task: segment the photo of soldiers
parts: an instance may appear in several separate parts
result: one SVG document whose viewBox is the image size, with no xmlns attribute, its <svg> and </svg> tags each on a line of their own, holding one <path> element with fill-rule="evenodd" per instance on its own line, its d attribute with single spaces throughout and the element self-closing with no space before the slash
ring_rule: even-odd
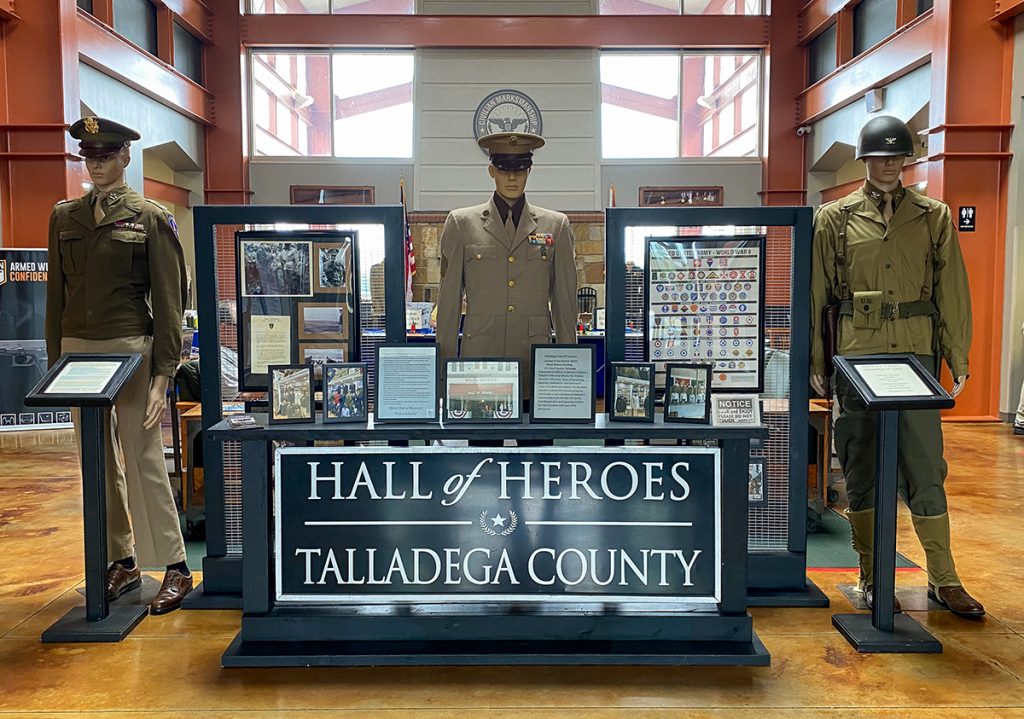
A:
<svg viewBox="0 0 1024 719">
<path fill-rule="evenodd" d="M 667 382 L 665 400 L 665 417 L 669 420 L 704 422 L 709 416 L 709 405 L 707 399 L 707 390 L 709 383 L 710 365 L 669 364 L 667 368 Z"/>
<path fill-rule="evenodd" d="M 760 503 L 765 501 L 764 470 L 764 463 L 763 459 L 751 459 L 748 465 L 748 501 L 752 503 Z"/>
<path fill-rule="evenodd" d="M 333 245 L 317 244 L 315 248 L 317 259 L 317 280 L 316 291 L 336 293 L 347 288 L 347 248 Z"/>
<path fill-rule="evenodd" d="M 645 365 L 628 365 L 615 367 L 614 392 L 615 399 L 612 408 L 612 419 L 636 419 L 653 418 L 652 373 L 652 367 Z"/>
<path fill-rule="evenodd" d="M 241 296 L 283 297 L 308 296 L 313 295 L 311 282 L 312 242 L 287 242 L 271 240 L 243 240 L 241 244 L 242 274 Z"/>
<path fill-rule="evenodd" d="M 291 421 L 295 422 L 312 421 L 312 368 L 308 366 L 270 367 L 272 379 L 271 398 L 271 422 Z"/>
<path fill-rule="evenodd" d="M 365 369 L 364 365 L 336 366 L 326 365 L 324 371 L 324 387 L 325 421 L 333 421 L 347 419 L 365 419 L 367 410 L 366 403 L 366 390 Z"/>
</svg>

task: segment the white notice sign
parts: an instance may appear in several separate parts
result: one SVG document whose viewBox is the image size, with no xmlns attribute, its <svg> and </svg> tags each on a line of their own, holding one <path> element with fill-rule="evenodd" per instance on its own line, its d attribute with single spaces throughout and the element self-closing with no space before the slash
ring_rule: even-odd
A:
<svg viewBox="0 0 1024 719">
<path fill-rule="evenodd" d="M 44 391 L 45 394 L 101 394 L 123 363 L 116 361 L 70 361 Z"/>
<path fill-rule="evenodd" d="M 880 398 L 889 397 L 900 397 L 933 396 L 933 392 L 913 369 L 910 365 L 899 363 L 879 363 L 875 364 L 857 364 L 854 368 L 875 395 Z"/>
</svg>

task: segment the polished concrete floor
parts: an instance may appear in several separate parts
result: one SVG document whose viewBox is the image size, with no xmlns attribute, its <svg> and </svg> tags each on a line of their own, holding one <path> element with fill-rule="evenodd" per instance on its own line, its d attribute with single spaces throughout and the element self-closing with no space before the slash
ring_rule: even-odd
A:
<svg viewBox="0 0 1024 719">
<path fill-rule="evenodd" d="M 750 719 L 880 717 L 961 718 L 1024 717 L 1024 470 L 1024 437 L 1013 437 L 1007 426 L 949 424 L 946 429 L 950 503 L 959 570 L 969 589 L 986 604 L 990 614 L 982 621 L 959 620 L 945 612 L 914 612 L 945 645 L 942 655 L 859 655 L 831 628 L 830 613 L 851 610 L 836 586 L 855 581 L 854 572 L 812 571 L 810 576 L 832 599 L 832 609 L 753 609 L 756 630 L 773 656 L 770 668 L 529 667 L 525 668 L 370 668 L 319 670 L 221 670 L 218 659 L 238 629 L 239 613 L 232 611 L 180 611 L 161 617 L 148 617 L 124 643 L 101 645 L 42 645 L 39 633 L 82 599 L 76 590 L 82 579 L 80 489 L 70 432 L 0 434 L 0 718 L 129 717 L 136 719 L 191 716 L 206 719 L 236 717 L 407 717 L 437 719 L 452 717 L 697 718 L 745 717 Z M 906 515 L 900 518 L 900 551 L 923 565 L 923 557 Z M 900 585 L 924 585 L 923 572 L 900 572 Z"/>
</svg>

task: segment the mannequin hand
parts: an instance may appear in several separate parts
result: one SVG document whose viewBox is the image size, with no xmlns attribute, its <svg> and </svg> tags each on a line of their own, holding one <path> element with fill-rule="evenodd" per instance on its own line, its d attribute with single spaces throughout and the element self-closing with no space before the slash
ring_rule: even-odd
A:
<svg viewBox="0 0 1024 719">
<path fill-rule="evenodd" d="M 825 378 L 823 375 L 812 374 L 810 377 L 810 383 L 815 392 L 821 397 L 826 397 Z"/>
<path fill-rule="evenodd" d="M 967 376 L 960 376 L 955 378 L 953 388 L 951 393 L 953 398 L 955 398 L 963 391 L 965 384 L 967 380 Z"/>
<path fill-rule="evenodd" d="M 167 387 L 170 378 L 165 376 L 155 376 L 151 378 L 146 407 L 146 412 L 144 422 L 144 429 L 150 430 L 158 425 L 163 415 L 165 404 Z"/>
</svg>

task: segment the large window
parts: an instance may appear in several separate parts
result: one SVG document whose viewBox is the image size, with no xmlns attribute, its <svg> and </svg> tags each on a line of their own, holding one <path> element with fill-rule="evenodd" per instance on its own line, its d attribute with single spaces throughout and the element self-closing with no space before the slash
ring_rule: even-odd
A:
<svg viewBox="0 0 1024 719">
<path fill-rule="evenodd" d="M 415 10 L 415 0 L 250 0 L 248 12 L 255 14 L 413 14 Z"/>
<path fill-rule="evenodd" d="M 603 159 L 724 157 L 749 157 L 759 155 L 760 117 L 760 55 L 710 52 L 632 53 L 602 53 L 600 64 L 602 93 L 601 118 Z"/>
<path fill-rule="evenodd" d="M 412 101 L 413 53 L 370 53 L 337 52 L 331 53 L 253 53 L 252 58 L 252 154 L 266 156 L 334 156 L 343 157 L 406 158 L 412 155 Z"/>
<path fill-rule="evenodd" d="M 762 14 L 763 10 L 763 0 L 599 0 L 599 13 L 603 15 L 748 15 Z"/>
</svg>

